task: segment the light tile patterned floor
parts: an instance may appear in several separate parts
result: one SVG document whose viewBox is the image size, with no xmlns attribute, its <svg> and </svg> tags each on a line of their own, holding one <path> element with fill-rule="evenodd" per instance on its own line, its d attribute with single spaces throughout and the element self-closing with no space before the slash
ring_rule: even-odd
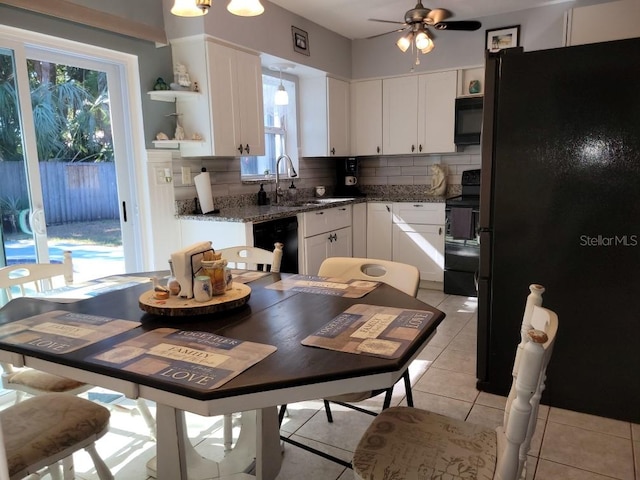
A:
<svg viewBox="0 0 640 480">
<path fill-rule="evenodd" d="M 410 368 L 415 406 L 493 427 L 501 423 L 505 398 L 477 391 L 475 385 L 476 299 L 446 295 L 439 291 L 420 289 L 419 298 L 447 313 L 447 317 L 430 343 Z M 542 406 L 540 410 L 537 428 L 529 456 L 527 480 L 640 480 L 640 425 Z M 328 424 L 320 400 L 289 405 L 282 429 L 285 435 L 349 461 L 356 444 L 373 417 L 333 405 L 334 423 Z M 110 433 L 98 442 L 98 451 L 106 460 L 117 480 L 147 480 L 145 464 L 155 453 L 155 443 L 149 438 L 144 422 L 134 407 L 134 402 L 121 398 L 110 404 L 112 415 Z M 349 480 L 354 477 L 350 470 L 293 446 L 286 444 L 279 480 Z M 217 460 L 223 456 L 221 417 L 206 418 L 187 414 L 189 433 L 201 454 Z M 82 452 L 75 456 L 77 478 L 96 480 L 88 455 Z M 404 403 L 404 391 L 400 383 L 395 390 L 393 404 Z M 362 403 L 378 409 L 383 399 L 377 398 Z M 5 405 L 11 401 L 12 394 L 6 393 L 0 400 Z"/>
</svg>

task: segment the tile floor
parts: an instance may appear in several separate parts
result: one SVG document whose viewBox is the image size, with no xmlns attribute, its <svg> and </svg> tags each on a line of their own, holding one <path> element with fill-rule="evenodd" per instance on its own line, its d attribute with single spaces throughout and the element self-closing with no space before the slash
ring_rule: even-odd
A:
<svg viewBox="0 0 640 480">
<path fill-rule="evenodd" d="M 504 398 L 475 390 L 476 299 L 449 295 L 433 290 L 420 289 L 419 298 L 445 312 L 447 316 L 433 339 L 410 368 L 415 406 L 469 421 L 495 426 L 501 422 Z M 640 425 L 542 406 L 529 458 L 527 480 L 640 480 Z M 111 428 L 109 433 L 98 442 L 98 451 L 106 460 L 117 480 L 147 480 L 146 463 L 155 453 L 154 443 L 149 437 L 143 420 L 133 407 L 135 403 L 105 391 L 103 396 L 112 410 Z M 334 424 L 328 424 L 320 401 L 311 401 L 290 405 L 282 427 L 284 434 L 349 461 L 353 450 L 372 417 L 337 406 L 333 406 Z M 353 478 L 352 471 L 286 443 L 279 480 L 347 480 Z M 201 454 L 217 460 L 223 456 L 221 417 L 206 418 L 187 414 L 189 433 Z M 75 455 L 77 478 L 96 480 L 88 455 L 81 452 Z M 393 404 L 405 402 L 401 383 L 396 388 Z M 0 400 L 0 407 L 11 402 L 12 394 L 5 391 Z M 363 402 L 374 408 L 378 407 L 382 400 L 378 398 Z"/>
</svg>

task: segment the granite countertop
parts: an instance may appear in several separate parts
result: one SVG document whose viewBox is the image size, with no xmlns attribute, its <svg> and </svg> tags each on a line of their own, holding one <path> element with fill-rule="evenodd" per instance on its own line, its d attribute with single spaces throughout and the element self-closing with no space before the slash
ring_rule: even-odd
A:
<svg viewBox="0 0 640 480">
<path fill-rule="evenodd" d="M 220 213 L 214 214 L 185 214 L 177 215 L 177 219 L 224 222 L 237 222 L 241 223 L 250 222 L 256 223 L 264 221 L 294 216 L 300 213 L 366 202 L 413 202 L 444 203 L 447 197 L 442 196 L 407 194 L 396 194 L 392 195 L 370 195 L 363 197 L 344 199 L 326 199 L 330 202 L 317 203 L 317 198 L 301 199 L 292 204 L 286 202 L 279 205 L 267 205 L 263 206 L 253 205 L 240 206 L 220 209 Z"/>
</svg>

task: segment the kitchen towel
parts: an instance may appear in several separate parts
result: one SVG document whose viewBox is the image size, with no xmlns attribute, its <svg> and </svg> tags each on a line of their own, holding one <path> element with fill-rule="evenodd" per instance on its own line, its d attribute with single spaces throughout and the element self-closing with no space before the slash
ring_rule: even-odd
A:
<svg viewBox="0 0 640 480">
<path fill-rule="evenodd" d="M 475 234 L 473 226 L 473 209 L 470 207 L 452 207 L 450 214 L 450 232 L 454 239 L 460 239 L 469 240 L 475 238 Z"/>
<path fill-rule="evenodd" d="M 209 172 L 203 172 L 195 176 L 194 175 L 194 180 L 198 197 L 202 212 L 204 214 L 214 211 L 213 199 Z"/>
</svg>

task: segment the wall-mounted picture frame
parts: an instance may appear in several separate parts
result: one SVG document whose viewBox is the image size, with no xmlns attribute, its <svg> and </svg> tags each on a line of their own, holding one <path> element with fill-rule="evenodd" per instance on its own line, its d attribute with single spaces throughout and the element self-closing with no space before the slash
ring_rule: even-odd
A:
<svg viewBox="0 0 640 480">
<path fill-rule="evenodd" d="M 497 52 L 503 49 L 517 47 L 519 46 L 520 25 L 511 26 L 494 29 L 490 29 L 486 30 L 486 49 L 492 52 Z"/>
<path fill-rule="evenodd" d="M 296 27 L 292 26 L 293 47 L 294 51 L 308 56 L 310 55 L 309 44 L 308 33 Z"/>
</svg>

